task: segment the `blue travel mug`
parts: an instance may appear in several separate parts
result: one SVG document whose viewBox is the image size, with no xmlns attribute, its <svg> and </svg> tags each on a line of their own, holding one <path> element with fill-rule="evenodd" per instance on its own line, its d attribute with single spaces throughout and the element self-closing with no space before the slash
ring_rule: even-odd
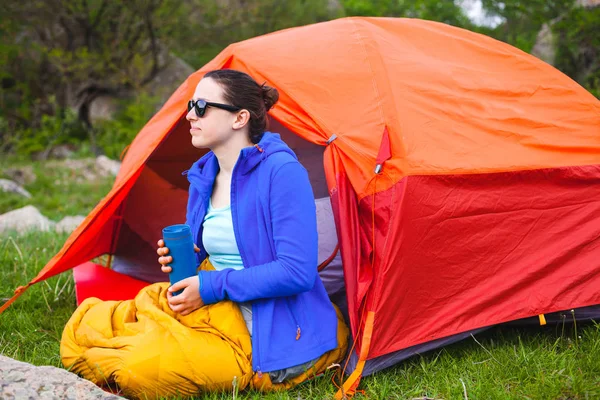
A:
<svg viewBox="0 0 600 400">
<path fill-rule="evenodd" d="M 186 224 L 178 224 L 163 228 L 162 232 L 165 245 L 169 250 L 168 255 L 172 257 L 172 261 L 169 265 L 171 266 L 172 270 L 169 275 L 171 285 L 186 278 L 197 275 L 197 258 L 194 249 L 194 245 L 190 227 Z M 173 293 L 174 296 L 180 294 L 182 290 Z"/>
</svg>

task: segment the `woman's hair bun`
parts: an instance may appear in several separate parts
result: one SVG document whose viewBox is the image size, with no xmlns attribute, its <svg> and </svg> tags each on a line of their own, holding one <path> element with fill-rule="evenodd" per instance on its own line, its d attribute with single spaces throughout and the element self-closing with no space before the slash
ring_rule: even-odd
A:
<svg viewBox="0 0 600 400">
<path fill-rule="evenodd" d="M 269 111 L 278 100 L 279 99 L 279 95 L 278 90 L 274 88 L 266 85 L 266 84 L 261 85 L 262 95 L 266 110 Z"/>
</svg>

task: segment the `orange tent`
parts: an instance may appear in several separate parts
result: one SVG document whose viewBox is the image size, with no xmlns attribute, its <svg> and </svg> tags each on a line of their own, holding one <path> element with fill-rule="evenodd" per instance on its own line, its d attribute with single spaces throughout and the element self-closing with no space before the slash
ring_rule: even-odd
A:
<svg viewBox="0 0 600 400">
<path fill-rule="evenodd" d="M 515 48 L 485 36 L 439 23 L 412 19 L 372 18 L 348 18 L 277 32 L 231 45 L 201 69 L 189 77 L 139 133 L 130 147 L 111 192 L 95 208 L 58 253 L 28 286 L 106 253 L 156 269 L 155 243 L 163 226 L 185 220 L 186 178 L 181 175 L 202 153 L 191 146 L 185 114 L 187 102 L 205 71 L 226 68 L 240 69 L 280 90 L 280 101 L 270 113 L 285 141 L 289 141 L 314 177 L 315 194 L 330 195 L 341 249 L 351 331 L 357 343 L 355 378 L 364 371 L 366 361 L 476 329 L 513 320 L 600 303 L 600 102 L 575 82 L 551 66 Z M 132 278 L 130 282 L 119 281 L 123 287 L 146 284 Z"/>
</svg>

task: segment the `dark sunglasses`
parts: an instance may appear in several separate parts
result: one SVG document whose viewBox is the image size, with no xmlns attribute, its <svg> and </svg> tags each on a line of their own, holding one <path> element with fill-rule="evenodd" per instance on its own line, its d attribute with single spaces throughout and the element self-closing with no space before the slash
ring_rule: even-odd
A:
<svg viewBox="0 0 600 400">
<path fill-rule="evenodd" d="M 195 100 L 189 100 L 187 108 L 188 112 L 194 107 L 196 115 L 200 118 L 203 117 L 206 111 L 207 107 L 214 107 L 233 112 L 241 110 L 241 108 L 235 106 L 224 104 L 219 103 L 207 102 L 201 99 Z"/>
</svg>

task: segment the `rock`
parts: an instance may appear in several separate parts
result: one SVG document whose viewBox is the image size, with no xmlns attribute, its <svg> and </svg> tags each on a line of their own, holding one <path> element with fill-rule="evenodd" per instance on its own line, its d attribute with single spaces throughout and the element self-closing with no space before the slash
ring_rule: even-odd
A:
<svg viewBox="0 0 600 400">
<path fill-rule="evenodd" d="M 164 66 L 152 80 L 138 89 L 127 93 L 127 97 L 132 99 L 142 95 L 146 95 L 156 99 L 155 113 L 164 104 L 178 87 L 196 70 L 181 59 L 171 54 L 166 49 L 159 55 L 161 62 L 165 62 Z M 120 98 L 107 95 L 102 95 L 94 99 L 90 105 L 89 112 L 90 123 L 94 124 L 102 120 L 108 120 L 113 119 L 119 107 Z"/>
<path fill-rule="evenodd" d="M 3 173 L 9 178 L 14 181 L 21 186 L 35 182 L 37 177 L 33 171 L 33 167 L 29 166 L 25 166 L 17 168 L 9 168 L 4 170 Z"/>
<path fill-rule="evenodd" d="M 65 217 L 59 222 L 55 226 L 55 230 L 60 233 L 71 233 L 82 223 L 85 218 L 84 216 L 79 215 L 77 216 L 69 216 Z"/>
<path fill-rule="evenodd" d="M 43 216 L 36 207 L 29 205 L 19 209 L 13 210 L 0 216 L 0 233 L 1 233 L 11 230 L 15 230 L 19 233 L 24 233 L 30 230 L 36 230 L 47 231 L 54 226 L 54 222 Z"/>
<path fill-rule="evenodd" d="M 72 157 L 74 153 L 72 146 L 65 144 L 63 145 L 58 145 L 53 147 L 50 152 L 50 157 L 56 159 L 67 159 Z"/>
<path fill-rule="evenodd" d="M 196 71 L 194 68 L 181 59 L 171 54 L 169 56 L 169 60 L 163 69 L 147 84 L 140 90 L 140 94 L 142 93 L 157 98 L 159 104 L 163 104 L 184 81 L 192 74 Z M 166 58 L 166 53 L 161 56 Z"/>
<path fill-rule="evenodd" d="M 61 144 L 46 148 L 44 151 L 36 152 L 32 154 L 32 159 L 38 161 L 45 161 L 51 159 L 62 160 L 71 158 L 74 154 L 77 149 L 76 145 L 68 144 Z"/>
<path fill-rule="evenodd" d="M 118 105 L 119 99 L 114 97 L 108 96 L 99 96 L 90 104 L 89 113 L 90 122 L 94 124 L 99 121 L 104 120 L 109 120 L 113 118 L 116 113 L 118 109 Z"/>
<path fill-rule="evenodd" d="M 589 8 L 600 6 L 600 0 L 577 0 L 576 3 L 578 5 L 582 7 Z"/>
<path fill-rule="evenodd" d="M 12 400 L 29 399 L 51 399 L 118 400 L 124 398 L 104 391 L 89 381 L 83 379 L 74 374 L 63 369 L 50 366 L 36 366 L 22 362 L 0 355 L 0 399 Z"/>
<path fill-rule="evenodd" d="M 46 163 L 46 168 L 54 168 L 58 169 L 65 168 L 70 170 L 69 179 L 78 183 L 91 182 L 110 174 L 106 172 L 97 170 L 95 158 L 90 158 L 88 159 L 69 159 L 61 161 L 50 161 Z M 54 183 L 58 185 L 62 182 L 58 180 L 59 181 Z"/>
<path fill-rule="evenodd" d="M 16 183 L 10 180 L 2 179 L 0 179 L 0 191 L 7 192 L 16 193 L 21 195 L 27 198 L 32 198 L 31 194 Z"/>
<path fill-rule="evenodd" d="M 119 161 L 112 160 L 105 156 L 102 155 L 97 157 L 96 162 L 96 169 L 105 176 L 108 174 L 115 176 L 118 174 L 121 164 Z"/>
<path fill-rule="evenodd" d="M 331 14 L 335 15 L 343 12 L 344 9 L 340 1 L 341 0 L 328 0 L 327 3 L 327 11 Z"/>
</svg>

